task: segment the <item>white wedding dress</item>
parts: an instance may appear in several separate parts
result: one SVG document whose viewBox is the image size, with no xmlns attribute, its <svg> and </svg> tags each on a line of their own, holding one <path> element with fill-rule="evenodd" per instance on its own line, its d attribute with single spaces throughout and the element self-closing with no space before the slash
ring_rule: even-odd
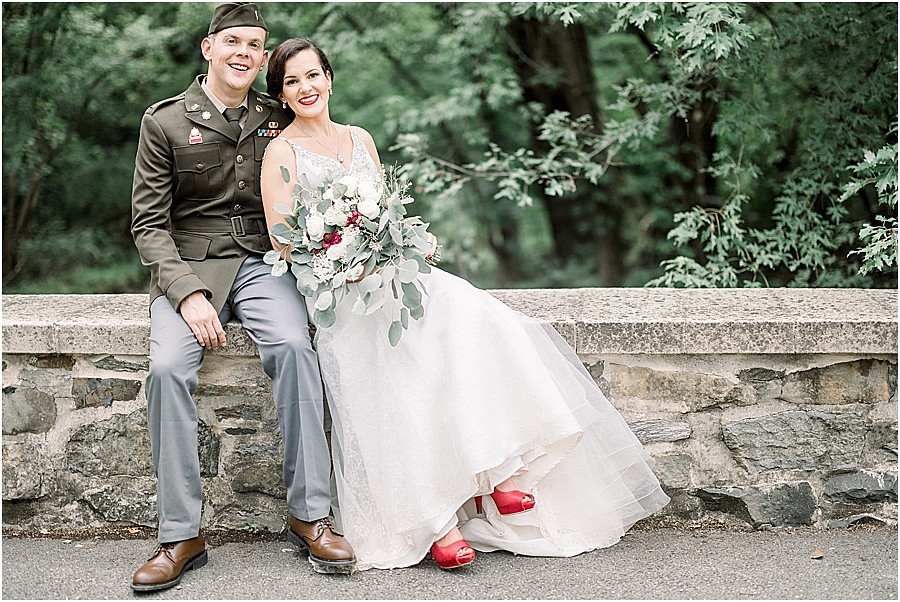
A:
<svg viewBox="0 0 900 602">
<path fill-rule="evenodd" d="M 351 313 L 353 294 L 338 305 L 335 325 L 318 329 L 315 340 L 332 418 L 332 444 L 337 497 L 334 516 L 356 552 L 360 569 L 406 567 L 422 561 L 434 540 L 458 524 L 467 541 L 478 551 L 502 550 L 536 556 L 570 556 L 616 543 L 634 523 L 660 509 L 669 501 L 651 470 L 652 462 L 615 408 L 605 398 L 567 343 L 552 328 L 509 308 L 485 292 L 438 268 L 421 277 L 427 289 L 424 318 L 410 322 L 397 347 L 391 347 L 386 336 L 392 316 L 386 311 L 362 317 Z M 295 146 L 298 173 L 319 174 L 324 168 L 339 176 L 348 173 L 377 177 L 378 168 L 355 132 L 350 170 L 326 157 Z M 501 516 L 487 493 L 512 475 L 518 488 L 535 496 L 535 509 L 517 515 Z M 472 497 L 484 493 L 484 514 L 476 515 Z"/>
</svg>

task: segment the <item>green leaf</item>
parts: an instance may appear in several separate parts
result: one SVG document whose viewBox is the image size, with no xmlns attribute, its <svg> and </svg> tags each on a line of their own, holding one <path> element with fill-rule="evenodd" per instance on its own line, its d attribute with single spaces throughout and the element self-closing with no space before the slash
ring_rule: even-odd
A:
<svg viewBox="0 0 900 602">
<path fill-rule="evenodd" d="M 400 321 L 395 321 L 391 323 L 388 334 L 389 342 L 392 347 L 396 347 L 399 342 L 402 332 L 402 327 Z"/>
<path fill-rule="evenodd" d="M 402 307 L 400 311 L 400 317 L 401 325 L 404 330 L 408 329 L 409 323 L 410 311 L 406 307 Z"/>
<path fill-rule="evenodd" d="M 421 293 L 414 283 L 402 283 L 401 287 L 403 291 L 403 304 L 410 309 L 421 306 L 422 298 Z"/>
<path fill-rule="evenodd" d="M 333 294 L 330 289 L 326 289 L 320 293 L 317 297 L 315 302 L 315 306 L 316 310 L 323 311 L 333 307 L 335 299 Z"/>
<path fill-rule="evenodd" d="M 419 306 L 410 310 L 410 315 L 413 319 L 417 320 L 421 319 L 424 315 L 424 306 L 420 305 Z"/>
<path fill-rule="evenodd" d="M 363 294 L 370 293 L 381 287 L 383 282 L 382 275 L 379 273 L 375 272 L 364 278 L 358 285 L 360 293 Z"/>
<path fill-rule="evenodd" d="M 334 324 L 336 319 L 336 315 L 333 309 L 330 308 L 323 311 L 316 310 L 313 315 L 313 322 L 318 327 L 328 328 Z"/>
<path fill-rule="evenodd" d="M 398 276 L 401 283 L 409 283 L 414 281 L 418 274 L 419 264 L 413 259 L 407 259 L 400 263 L 398 270 Z"/>
<path fill-rule="evenodd" d="M 282 177 L 285 183 L 289 183 L 291 180 L 290 174 L 287 168 L 283 166 L 280 166 L 280 169 Z"/>
</svg>

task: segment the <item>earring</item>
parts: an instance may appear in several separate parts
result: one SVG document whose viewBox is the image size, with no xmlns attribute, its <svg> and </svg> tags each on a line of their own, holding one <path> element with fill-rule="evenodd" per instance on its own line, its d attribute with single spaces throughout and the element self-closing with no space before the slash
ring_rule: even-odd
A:
<svg viewBox="0 0 900 602">
<path fill-rule="evenodd" d="M 330 86 L 328 91 L 329 95 L 333 95 L 333 91 L 331 87 Z"/>
<path fill-rule="evenodd" d="M 283 101 L 282 104 L 283 109 L 286 109 L 287 108 L 287 104 L 286 101 Z"/>
</svg>

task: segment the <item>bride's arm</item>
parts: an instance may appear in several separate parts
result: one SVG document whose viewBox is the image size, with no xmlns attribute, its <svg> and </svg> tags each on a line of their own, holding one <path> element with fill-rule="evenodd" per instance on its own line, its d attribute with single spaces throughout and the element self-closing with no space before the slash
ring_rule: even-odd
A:
<svg viewBox="0 0 900 602">
<path fill-rule="evenodd" d="M 292 195 L 297 178 L 294 152 L 287 141 L 275 139 L 268 145 L 261 168 L 261 192 L 264 211 L 268 229 L 271 230 L 272 226 L 278 223 L 284 223 L 286 217 L 275 210 L 275 205 L 284 204 L 293 207 Z M 290 175 L 290 182 L 285 182 L 281 172 L 281 167 L 286 168 Z M 280 251 L 285 247 L 270 237 L 274 249 Z"/>
</svg>

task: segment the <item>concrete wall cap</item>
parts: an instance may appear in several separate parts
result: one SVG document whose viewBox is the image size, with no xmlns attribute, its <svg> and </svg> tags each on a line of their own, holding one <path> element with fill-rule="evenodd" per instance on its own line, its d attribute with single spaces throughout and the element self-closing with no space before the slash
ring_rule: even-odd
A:
<svg viewBox="0 0 900 602">
<path fill-rule="evenodd" d="M 580 289 L 511 289 L 487 291 L 512 308 L 554 326 L 580 354 L 729 354 L 840 353 L 897 354 L 897 291 L 868 289 L 690 289 L 584 288 Z M 72 353 L 147 354 L 149 334 L 149 317 L 146 295 L 116 294 L 108 295 L 2 295 L 3 352 L 8 353 Z M 225 326 L 230 342 L 227 355 L 256 355 L 255 348 L 237 322 Z"/>
</svg>

